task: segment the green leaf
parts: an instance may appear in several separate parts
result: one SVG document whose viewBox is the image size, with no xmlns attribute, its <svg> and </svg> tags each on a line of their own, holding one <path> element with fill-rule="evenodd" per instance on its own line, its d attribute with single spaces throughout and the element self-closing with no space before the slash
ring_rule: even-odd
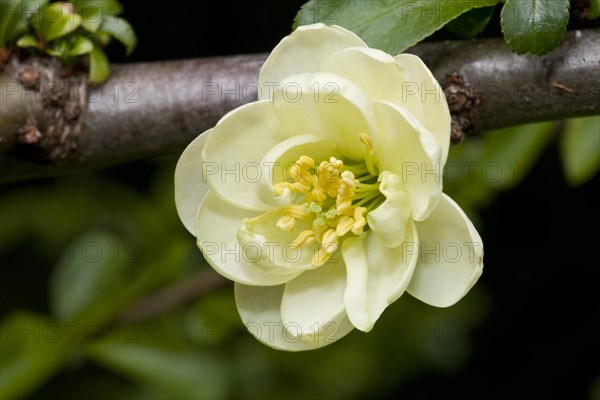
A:
<svg viewBox="0 0 600 400">
<path fill-rule="evenodd" d="M 85 19 L 96 21 L 107 17 L 121 14 L 123 12 L 123 8 L 121 4 L 118 0 L 72 0 L 71 2 L 75 7 L 76 11 Z"/>
<path fill-rule="evenodd" d="M 445 28 L 456 35 L 465 38 L 473 38 L 483 31 L 488 24 L 494 12 L 495 8 L 493 5 L 489 7 L 485 7 L 473 9 L 461 15 L 447 24 Z"/>
<path fill-rule="evenodd" d="M 374 0 L 370 1 L 358 0 L 311 0 L 303 6 L 295 18 L 294 27 L 320 22 L 340 25 L 352 31 L 362 38 L 369 46 L 380 49 L 392 54 L 396 54 L 415 44 L 433 33 L 461 14 L 474 8 L 496 5 L 501 0 L 407 0 L 402 2 L 393 0 Z"/>
<path fill-rule="evenodd" d="M 590 5 L 588 9 L 588 19 L 591 20 L 595 19 L 599 17 L 600 17 L 600 0 L 590 0 Z"/>
<path fill-rule="evenodd" d="M 90 69 L 89 78 L 89 83 L 99 84 L 103 82 L 108 78 L 110 71 L 109 63 L 106 55 L 102 49 L 96 46 L 92 50 L 89 54 Z"/>
<path fill-rule="evenodd" d="M 501 25 L 505 40 L 511 49 L 518 54 L 530 52 L 537 55 L 545 54 L 559 45 L 564 35 L 569 18 L 569 0 L 507 0 L 501 12 Z"/>
<path fill-rule="evenodd" d="M 86 30 L 90 32 L 96 32 L 101 25 L 102 24 L 102 20 L 101 18 L 97 18 L 89 17 L 82 16 L 82 21 L 81 26 Z"/>
<path fill-rule="evenodd" d="M 41 49 L 41 47 L 37 39 L 32 34 L 28 34 L 23 36 L 17 41 L 17 46 L 24 48 L 29 48 L 33 47 L 34 48 Z"/>
<path fill-rule="evenodd" d="M 46 4 L 48 0 L 0 0 L 0 47 L 3 47 L 14 42 L 21 36 L 27 32 L 27 22 L 28 18 Z"/>
<path fill-rule="evenodd" d="M 64 40 L 55 41 L 52 47 L 47 49 L 46 53 L 52 56 L 60 58 L 64 58 L 68 52 L 68 48 L 67 44 Z"/>
<path fill-rule="evenodd" d="M 75 43 L 72 46 L 70 50 L 69 55 L 73 56 L 77 56 L 89 53 L 93 50 L 93 42 L 89 39 L 83 36 L 77 36 Z"/>
<path fill-rule="evenodd" d="M 553 137 L 552 133 L 556 128 L 557 122 L 544 122 L 524 125 L 485 132 L 483 140 L 481 170 L 479 176 L 489 185 L 501 190 L 506 190 L 519 184 L 527 175 Z"/>
<path fill-rule="evenodd" d="M 116 17 L 108 17 L 104 19 L 100 29 L 104 32 L 108 33 L 121 42 L 126 48 L 126 54 L 128 55 L 135 49 L 137 42 L 137 38 L 135 33 L 130 24 L 124 19 L 114 16 Z"/>
<path fill-rule="evenodd" d="M 51 320 L 45 317 L 25 311 L 17 311 L 8 315 L 1 323 L 0 330 L 2 349 L 0 353 L 0 399 L 23 398 L 35 390 L 45 382 L 64 365 L 70 354 L 71 344 L 73 340 L 73 326 Z"/>
<path fill-rule="evenodd" d="M 82 17 L 82 27 L 90 32 L 96 32 L 100 27 L 103 21 L 111 16 L 119 15 L 123 10 L 123 8 L 119 1 L 115 0 L 75 0 L 73 3 L 77 11 Z"/>
<path fill-rule="evenodd" d="M 574 186 L 578 186 L 585 183 L 597 173 L 600 168 L 600 116 L 594 116 L 567 120 L 564 134 L 560 143 L 560 148 L 565 176 L 568 183 Z"/>
<path fill-rule="evenodd" d="M 67 246 L 63 255 L 58 262 L 50 280 L 50 306 L 54 315 L 65 321 L 82 320 L 90 311 L 98 306 L 102 307 L 102 297 L 106 298 L 108 293 L 114 293 L 119 289 L 127 267 L 124 257 L 119 257 L 117 250 L 123 241 L 118 237 L 106 232 L 96 232 L 79 237 Z"/>
<path fill-rule="evenodd" d="M 87 354 L 92 360 L 105 367 L 125 376 L 142 385 L 154 387 L 165 393 L 165 398 L 189 399 L 225 398 L 229 385 L 227 367 L 221 358 L 205 351 L 201 352 L 190 345 L 181 333 L 173 330 L 182 323 L 180 319 L 174 320 L 170 318 L 168 326 L 156 324 L 154 321 L 126 328 L 134 331 L 119 331 L 92 345 L 87 350 Z"/>
<path fill-rule="evenodd" d="M 34 16 L 35 20 L 34 25 L 47 42 L 64 36 L 73 31 L 79 27 L 82 19 L 80 15 L 76 14 L 71 4 L 62 2 L 57 2 L 41 8 L 39 12 Z"/>
</svg>

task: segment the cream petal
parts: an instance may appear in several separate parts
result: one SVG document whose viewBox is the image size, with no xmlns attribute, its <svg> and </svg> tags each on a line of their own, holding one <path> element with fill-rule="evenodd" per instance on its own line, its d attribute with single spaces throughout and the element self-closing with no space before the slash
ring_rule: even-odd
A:
<svg viewBox="0 0 600 400">
<path fill-rule="evenodd" d="M 405 235 L 411 212 L 410 201 L 403 182 L 400 176 L 384 170 L 379 176 L 380 186 L 379 191 L 385 195 L 386 199 L 381 205 L 367 214 L 368 225 L 379 238 L 382 244 L 387 247 L 397 247 L 403 242 Z"/>
<path fill-rule="evenodd" d="M 300 338 L 306 342 L 318 342 L 320 336 L 327 334 L 327 329 L 332 325 L 339 328 L 339 325 L 346 315 L 344 305 L 344 292 L 346 284 L 346 275 L 344 262 L 339 254 L 335 254 L 329 261 L 319 268 L 305 272 L 293 280 L 285 284 L 281 305 L 281 313 L 282 319 L 289 333 Z"/>
<path fill-rule="evenodd" d="M 389 101 L 407 110 L 419 121 L 424 121 L 423 107 L 420 97 L 408 94 L 416 91 L 415 87 L 416 83 L 412 81 L 408 74 L 396 61 L 394 57 L 378 49 L 366 48 L 347 48 L 336 52 L 326 59 L 320 71 L 336 74 L 350 81 L 360 88 L 371 100 Z"/>
<path fill-rule="evenodd" d="M 308 134 L 295 136 L 281 142 L 268 151 L 261 161 L 263 168 L 261 179 L 256 185 L 257 195 L 263 202 L 280 206 L 284 206 L 290 204 L 291 197 L 289 192 L 278 196 L 274 191 L 273 184 L 291 180 L 289 173 L 289 168 L 303 155 L 311 157 L 317 164 L 321 161 L 328 160 L 333 156 L 337 158 L 341 157 L 335 144 L 330 141 L 317 136 Z"/>
<path fill-rule="evenodd" d="M 256 247 L 244 247 L 238 241 L 236 236 L 243 219 L 255 217 L 261 213 L 241 209 L 231 205 L 221 199 L 214 192 L 209 191 L 204 198 L 198 210 L 196 228 L 198 245 L 210 265 L 223 276 L 233 281 L 249 285 L 262 286 L 280 285 L 298 276 L 301 272 L 293 271 L 289 273 L 273 273 L 262 268 L 254 262 L 256 258 Z"/>
<path fill-rule="evenodd" d="M 364 145 L 358 140 L 358 134 L 363 133 L 374 135 L 374 117 L 369 99 L 352 83 L 336 75 L 325 73 L 316 73 L 289 76 L 282 81 L 281 88 L 275 91 L 274 100 L 274 106 L 277 117 L 288 133 L 296 135 L 314 134 L 336 144 L 340 153 L 345 157 L 354 160 L 361 160 L 365 151 Z"/>
<path fill-rule="evenodd" d="M 312 230 L 312 221 L 297 220 L 291 232 L 287 232 L 277 227 L 276 223 L 281 216 L 283 209 L 277 209 L 257 217 L 244 220 L 237 233 L 237 238 L 246 255 L 247 260 L 260 267 L 273 273 L 286 274 L 316 268 L 312 263 L 313 255 L 319 245 L 315 242 L 307 246 L 294 249 L 292 243 L 303 230 Z"/>
<path fill-rule="evenodd" d="M 482 272 L 483 266 L 483 246 L 481 238 L 472 223 L 459 206 L 444 193 L 439 203 L 426 220 L 416 223 L 420 243 L 420 253 L 414 275 L 407 290 L 411 295 L 428 304 L 440 307 L 447 307 L 453 305 L 464 296 L 477 281 Z"/>
<path fill-rule="evenodd" d="M 202 166 L 207 186 L 232 205 L 249 210 L 266 211 L 272 208 L 272 205 L 263 203 L 256 195 L 255 185 L 261 179 L 262 169 L 260 162 L 264 155 L 274 146 L 287 137 L 283 128 L 275 116 L 272 103 L 264 101 L 244 105 L 225 115 L 213 129 L 206 143 L 202 156 Z"/>
<path fill-rule="evenodd" d="M 409 89 L 411 94 L 416 86 L 418 92 L 406 96 L 412 96 L 420 102 L 422 106 L 424 117 L 422 120 L 424 127 L 436 137 L 440 146 L 441 152 L 440 162 L 442 169 L 447 159 L 450 141 L 451 118 L 447 102 L 441 87 L 431 72 L 419 57 L 411 54 L 400 54 L 395 57 L 396 63 L 405 70 L 409 77 L 410 82 L 414 82 L 413 89 Z"/>
<path fill-rule="evenodd" d="M 203 198 L 208 191 L 208 188 L 202 176 L 202 167 L 201 156 L 203 149 L 211 130 L 207 130 L 194 139 L 186 148 L 181 155 L 178 161 L 175 171 L 175 201 L 177 212 L 186 229 L 196 237 L 196 215 L 200 204 Z"/>
<path fill-rule="evenodd" d="M 281 306 L 284 289 L 284 285 L 265 287 L 249 286 L 235 283 L 235 297 L 238 310 L 243 322 L 251 334 L 263 343 L 278 350 L 295 351 L 302 351 L 320 348 L 336 341 L 346 335 L 354 328 L 346 316 L 337 323 L 331 323 L 326 326 L 319 335 L 313 336 L 311 341 L 303 341 L 299 336 L 295 335 L 297 326 L 292 324 L 286 326 L 282 320 Z"/>
<path fill-rule="evenodd" d="M 416 221 L 425 219 L 438 202 L 442 192 L 442 170 L 440 160 L 440 147 L 436 138 L 419 123 L 410 113 L 393 103 L 376 101 L 374 105 L 378 124 L 378 141 L 374 143 L 375 149 L 375 156 L 379 161 L 381 170 L 387 170 L 399 175 L 406 186 L 411 205 L 411 218 Z"/>
<path fill-rule="evenodd" d="M 339 26 L 330 26 L 320 23 L 306 26 L 300 26 L 290 35 L 281 40 L 271 53 L 263 65 L 259 77 L 259 99 L 268 100 L 277 84 L 288 76 L 303 73 L 318 72 L 324 60 L 336 51 L 349 47 L 363 47 L 367 46 L 357 35 Z"/>
<path fill-rule="evenodd" d="M 418 247 L 415 227 L 413 222 L 411 221 L 406 232 L 406 240 L 399 246 L 395 248 L 386 247 L 380 240 L 378 236 L 371 233 L 358 237 L 347 238 L 344 242 L 342 248 L 342 252 L 347 268 L 347 285 L 344 296 L 344 301 L 348 318 L 357 329 L 367 332 L 371 330 L 375 323 L 387 306 L 397 300 L 404 292 L 409 284 L 414 271 L 418 256 Z"/>
</svg>

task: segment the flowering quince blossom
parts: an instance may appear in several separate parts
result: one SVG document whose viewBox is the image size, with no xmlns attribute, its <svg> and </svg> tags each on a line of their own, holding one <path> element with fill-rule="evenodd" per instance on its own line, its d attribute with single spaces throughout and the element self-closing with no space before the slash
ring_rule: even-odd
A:
<svg viewBox="0 0 600 400">
<path fill-rule="evenodd" d="M 235 282 L 235 296 L 238 310 L 249 331 L 265 344 L 278 349 L 297 351 L 319 348 L 341 338 L 354 328 L 368 332 L 387 306 L 406 292 L 428 304 L 447 308 L 465 295 L 482 274 L 483 244 L 471 221 L 454 201 L 442 193 L 442 171 L 448 155 L 451 119 L 443 93 L 429 70 L 418 57 L 407 54 L 393 56 L 371 48 L 352 32 L 337 26 L 316 24 L 301 27 L 281 41 L 269 56 L 259 74 L 259 100 L 233 110 L 189 145 L 180 158 L 175 175 L 175 193 L 178 212 L 186 228 L 195 235 L 206 260 L 216 271 Z"/>
</svg>

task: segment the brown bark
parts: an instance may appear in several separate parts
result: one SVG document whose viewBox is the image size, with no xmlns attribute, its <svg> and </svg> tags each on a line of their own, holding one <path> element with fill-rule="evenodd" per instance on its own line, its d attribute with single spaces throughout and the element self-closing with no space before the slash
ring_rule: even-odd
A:
<svg viewBox="0 0 600 400">
<path fill-rule="evenodd" d="M 62 174 L 114 164 L 125 161 L 180 151 L 197 135 L 212 126 L 228 111 L 256 98 L 258 73 L 267 54 L 258 54 L 173 61 L 113 65 L 110 79 L 101 87 L 87 88 L 88 106 L 81 114 L 82 124 L 75 150 L 57 164 L 38 160 L 22 151 L 25 144 L 19 142 L 19 132 L 32 118 L 43 120 L 42 101 L 18 82 L 19 67 L 9 65 L 0 75 L 0 183 Z M 501 39 L 470 40 L 420 44 L 407 51 L 421 56 L 440 82 L 454 82 L 451 77 L 456 74 L 478 100 L 470 102 L 470 110 L 459 110 L 458 129 L 479 131 L 538 121 L 559 119 L 600 113 L 600 53 L 600 30 L 568 31 L 561 46 L 545 56 L 519 55 L 512 53 Z"/>
</svg>

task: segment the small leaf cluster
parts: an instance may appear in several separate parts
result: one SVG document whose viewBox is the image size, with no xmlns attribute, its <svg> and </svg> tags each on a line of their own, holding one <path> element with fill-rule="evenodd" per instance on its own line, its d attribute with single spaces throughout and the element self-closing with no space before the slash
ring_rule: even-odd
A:
<svg viewBox="0 0 600 400">
<path fill-rule="evenodd" d="M 130 24 L 124 19 L 118 16 L 124 9 L 118 0 L 75 0 L 67 2 L 50 2 L 46 0 L 0 0 L 2 23 L 0 30 L 0 48 L 11 44 L 55 57 L 68 66 L 72 65 L 84 55 L 89 59 L 89 82 L 99 84 L 106 80 L 109 74 L 109 62 L 103 48 L 114 38 L 123 44 L 127 54 L 131 54 L 137 43 L 137 38 Z"/>
<path fill-rule="evenodd" d="M 419 42 L 443 27 L 461 37 L 474 37 L 483 31 L 490 21 L 498 4 L 502 2 L 501 25 L 504 39 L 512 51 L 521 54 L 529 52 L 538 55 L 545 54 L 559 45 L 564 35 L 569 19 L 570 2 L 565 0 L 375 0 L 310 0 L 302 6 L 295 19 L 294 27 L 320 22 L 343 26 L 360 36 L 369 46 L 383 50 L 389 53 L 396 54 Z M 591 20 L 600 17 L 600 0 L 590 0 L 586 16 Z"/>
</svg>

